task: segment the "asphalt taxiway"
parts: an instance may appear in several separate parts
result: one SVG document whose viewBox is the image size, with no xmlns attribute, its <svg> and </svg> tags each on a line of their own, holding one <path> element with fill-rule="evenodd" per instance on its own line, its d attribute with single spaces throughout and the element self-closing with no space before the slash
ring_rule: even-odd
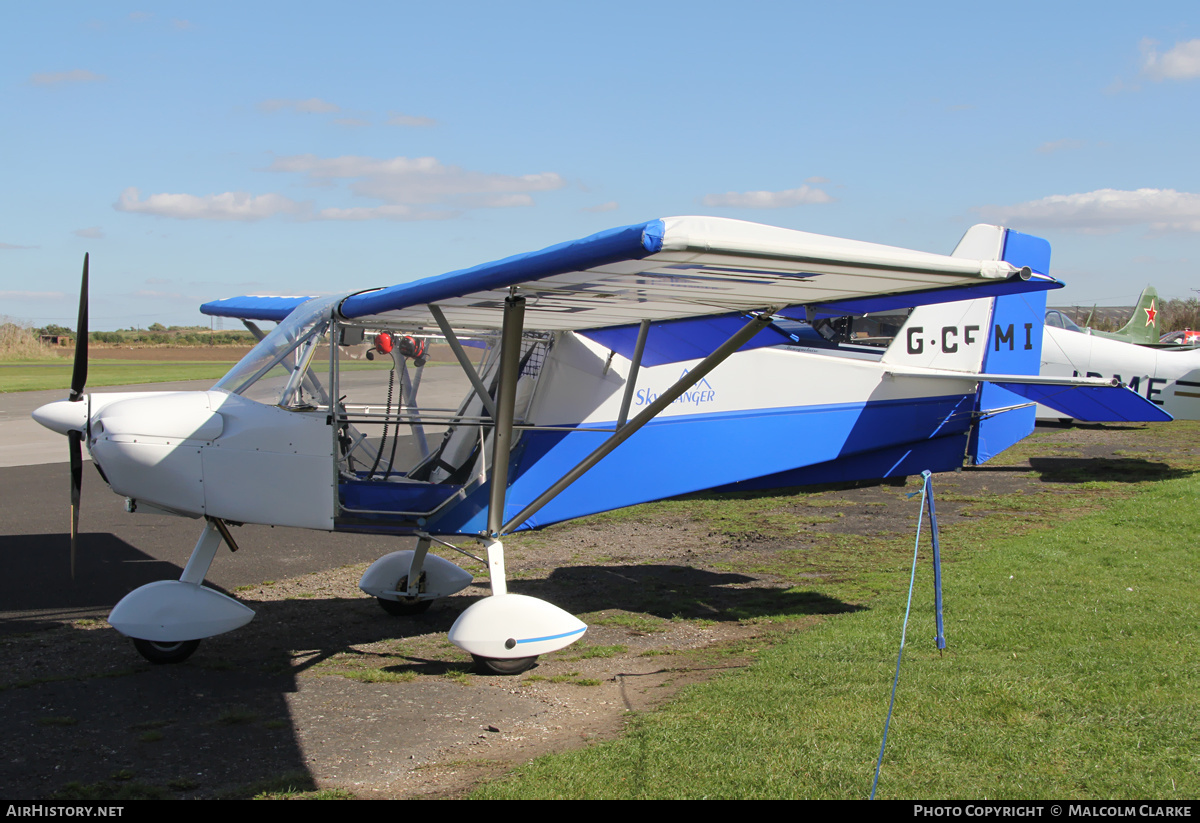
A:
<svg viewBox="0 0 1200 823">
<path fill-rule="evenodd" d="M 132 589 L 154 580 L 178 578 L 200 533 L 203 522 L 182 517 L 126 512 L 123 498 L 114 494 L 88 462 L 84 467 L 79 536 L 74 580 L 69 571 L 69 470 L 66 438 L 36 424 L 28 414 L 42 404 L 66 397 L 63 391 L 0 394 L 0 556 L 0 634 L 25 631 L 66 619 L 106 616 L 111 607 Z M 222 547 L 206 579 L 209 585 L 225 590 L 373 560 L 392 551 L 410 547 L 412 539 L 326 533 L 287 528 L 248 525 L 232 530 L 241 550 L 233 554 Z M 194 390 L 210 388 L 212 380 L 98 389 L 93 391 Z"/>
</svg>

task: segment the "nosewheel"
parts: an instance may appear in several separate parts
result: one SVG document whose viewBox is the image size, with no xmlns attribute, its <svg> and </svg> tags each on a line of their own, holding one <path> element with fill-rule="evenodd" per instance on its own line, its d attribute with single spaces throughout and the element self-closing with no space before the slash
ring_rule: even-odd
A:
<svg viewBox="0 0 1200 823">
<path fill-rule="evenodd" d="M 195 652 L 201 641 L 197 639 L 193 640 L 171 642 L 151 641 L 134 637 L 133 642 L 136 649 L 145 659 L 154 664 L 173 664 L 183 662 Z"/>
<path fill-rule="evenodd" d="M 506 659 L 487 658 L 472 654 L 478 672 L 482 674 L 507 675 L 515 675 L 526 671 L 534 666 L 537 660 L 537 656 Z"/>
</svg>

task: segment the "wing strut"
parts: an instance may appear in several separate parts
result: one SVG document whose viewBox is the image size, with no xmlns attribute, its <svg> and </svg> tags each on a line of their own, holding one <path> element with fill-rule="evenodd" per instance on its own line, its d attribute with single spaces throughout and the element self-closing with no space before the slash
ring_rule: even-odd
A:
<svg viewBox="0 0 1200 823">
<path fill-rule="evenodd" d="M 625 425 L 616 430 L 613 435 L 511 519 L 496 533 L 490 521 L 496 510 L 494 505 L 489 510 L 489 533 L 506 534 L 510 533 L 651 420 L 748 341 L 770 324 L 772 316 L 778 307 L 766 309 L 753 317 L 740 329 Z M 493 466 L 492 499 L 496 498 L 497 478 L 499 466 Z M 505 319 L 507 334 L 507 312 Z"/>
<path fill-rule="evenodd" d="M 439 307 L 429 303 L 427 307 L 437 323 L 453 352 L 482 402 L 494 420 L 498 417 L 496 407 L 493 400 L 464 350 L 456 335 Z"/>
<path fill-rule="evenodd" d="M 619 414 L 616 424 L 616 429 L 622 428 L 626 422 L 643 356 L 648 335 L 650 319 L 643 319 L 640 324 L 638 335 Z"/>
<path fill-rule="evenodd" d="M 500 373 L 493 438 L 492 468 L 487 527 L 488 535 L 494 538 L 500 538 L 504 511 L 513 428 L 516 390 L 519 377 L 525 298 L 511 294 L 505 301 L 501 338 Z"/>
</svg>

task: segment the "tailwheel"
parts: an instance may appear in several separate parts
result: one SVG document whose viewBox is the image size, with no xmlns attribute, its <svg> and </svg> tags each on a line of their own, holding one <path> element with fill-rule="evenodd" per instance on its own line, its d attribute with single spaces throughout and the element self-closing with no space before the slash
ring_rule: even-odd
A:
<svg viewBox="0 0 1200 823">
<path fill-rule="evenodd" d="M 534 666 L 537 660 L 537 656 L 506 659 L 489 658 L 476 655 L 472 655 L 478 671 L 482 674 L 507 675 L 515 675 L 526 671 Z"/>
<path fill-rule="evenodd" d="M 415 597 L 402 597 L 398 600 L 379 598 L 377 600 L 381 608 L 391 616 L 413 616 L 423 613 L 428 610 L 433 603 L 433 599 L 423 599 Z M 404 575 L 396 584 L 396 591 L 408 591 L 408 576 Z M 426 575 L 423 571 L 419 579 L 418 591 L 424 591 L 426 586 Z"/>
<path fill-rule="evenodd" d="M 182 662 L 189 658 L 196 650 L 200 643 L 199 639 L 172 642 L 152 641 L 133 637 L 133 643 L 136 649 L 145 659 L 154 664 L 173 664 Z"/>
</svg>

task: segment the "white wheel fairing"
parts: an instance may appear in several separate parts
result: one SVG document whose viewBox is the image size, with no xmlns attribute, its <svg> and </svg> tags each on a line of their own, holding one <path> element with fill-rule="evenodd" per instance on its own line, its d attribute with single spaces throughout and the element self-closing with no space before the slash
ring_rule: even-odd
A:
<svg viewBox="0 0 1200 823">
<path fill-rule="evenodd" d="M 532 657 L 561 649 L 582 638 L 588 626 L 574 616 L 543 600 L 519 594 L 493 595 L 477 602 L 461 614 L 450 629 L 449 640 L 472 655 L 494 659 L 507 659 Z"/>
<path fill-rule="evenodd" d="M 367 594 L 378 598 L 399 601 L 403 595 L 397 593 L 396 584 L 399 579 L 408 576 L 414 554 L 413 550 L 403 550 L 386 555 L 373 563 L 364 574 L 358 587 Z M 456 565 L 436 555 L 429 554 L 424 558 L 425 591 L 418 596 L 422 599 L 434 599 L 451 595 L 467 587 L 473 581 L 473 576 Z"/>
<path fill-rule="evenodd" d="M 117 630 L 128 637 L 163 643 L 202 639 L 237 629 L 249 622 L 254 616 L 254 611 L 226 595 L 193 583 L 178 581 L 157 581 L 138 588 L 126 595 L 111 611 L 107 621 Z"/>
</svg>

